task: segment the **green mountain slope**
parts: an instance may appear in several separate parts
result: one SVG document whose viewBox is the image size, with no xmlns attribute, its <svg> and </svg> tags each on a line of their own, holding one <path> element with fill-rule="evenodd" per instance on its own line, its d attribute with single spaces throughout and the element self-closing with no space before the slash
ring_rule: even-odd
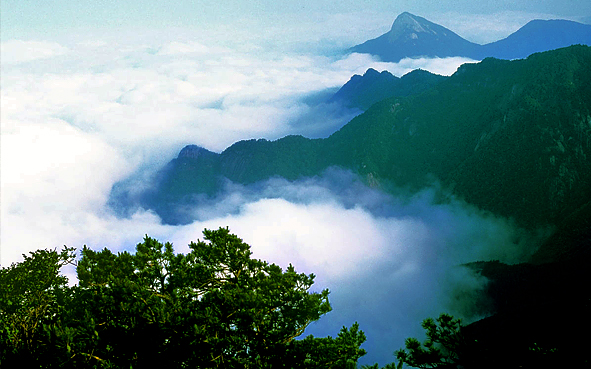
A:
<svg viewBox="0 0 591 369">
<path fill-rule="evenodd" d="M 487 59 L 478 64 L 464 65 L 456 74 L 424 93 L 406 98 L 392 98 L 378 103 L 325 141 L 325 150 L 330 162 L 350 168 L 378 182 L 390 181 L 398 185 L 421 187 L 435 176 L 469 202 L 503 216 L 513 216 L 523 223 L 534 225 L 555 223 L 591 196 L 591 175 L 589 158 L 591 127 L 590 52 L 588 47 L 574 47 L 536 55 L 525 60 L 507 61 Z"/>
<path fill-rule="evenodd" d="M 377 103 L 328 138 L 312 140 L 297 136 L 289 136 L 276 141 L 254 140 L 238 142 L 219 154 L 212 153 L 205 158 L 178 157 L 162 172 L 154 195 L 144 197 L 145 207 L 162 209 L 186 197 L 201 193 L 212 195 L 218 190 L 222 178 L 247 185 L 276 175 L 291 180 L 301 177 L 312 176 L 331 166 L 339 166 L 355 171 L 370 184 L 387 189 L 390 185 L 419 189 L 436 179 L 469 202 L 496 214 L 515 218 L 520 224 L 534 227 L 554 224 L 591 199 L 591 48 L 584 46 L 572 47 L 532 55 L 528 59 L 512 61 L 486 59 L 480 63 L 464 65 L 452 76 L 421 93 L 402 97 L 393 97 Z"/>
</svg>

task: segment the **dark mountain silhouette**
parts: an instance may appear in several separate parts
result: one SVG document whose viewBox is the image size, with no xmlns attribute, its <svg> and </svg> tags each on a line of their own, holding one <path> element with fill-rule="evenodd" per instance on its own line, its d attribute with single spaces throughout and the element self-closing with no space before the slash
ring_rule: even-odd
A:
<svg viewBox="0 0 591 369">
<path fill-rule="evenodd" d="M 480 45 L 466 40 L 446 28 L 409 13 L 403 13 L 396 18 L 390 31 L 382 36 L 351 48 L 350 52 L 366 53 L 378 56 L 384 61 L 397 62 L 404 58 L 461 56 L 479 60 L 488 57 L 508 59 L 524 58 L 536 52 L 541 52 L 577 44 L 591 45 L 591 25 L 584 24 L 566 20 L 533 20 L 506 38 L 486 45 Z"/>
<path fill-rule="evenodd" d="M 393 96 L 407 96 L 411 94 L 419 93 L 435 85 L 446 78 L 420 69 L 410 72 L 399 78 L 386 71 L 378 72 L 370 67 L 363 76 L 355 75 L 328 101 L 331 102 L 337 101 L 350 108 L 358 108 L 362 110 L 366 110 L 375 103 Z"/>
<path fill-rule="evenodd" d="M 562 367 L 577 368 L 588 367 L 588 341 L 573 339 L 591 328 L 591 322 L 588 318 L 591 307 L 591 291 L 588 287 L 591 280 L 591 272 L 588 266 L 591 259 L 587 253 L 570 259 L 542 264 L 526 264 L 508 265 L 497 262 L 486 262 L 474 263 L 469 266 L 488 278 L 487 301 L 494 315 L 473 323 L 463 329 L 464 341 L 468 344 L 463 349 L 465 363 L 464 368 L 539 368 Z"/>
</svg>

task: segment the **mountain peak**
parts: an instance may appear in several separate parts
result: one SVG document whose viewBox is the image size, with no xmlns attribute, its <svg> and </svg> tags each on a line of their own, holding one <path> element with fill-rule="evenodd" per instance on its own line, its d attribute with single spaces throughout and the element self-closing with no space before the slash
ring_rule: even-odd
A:
<svg viewBox="0 0 591 369">
<path fill-rule="evenodd" d="M 372 77 L 378 76 L 380 73 L 376 70 L 372 68 L 369 68 L 363 75 L 363 76 Z"/>
<path fill-rule="evenodd" d="M 395 22 L 402 22 L 410 20 L 415 20 L 418 18 L 415 15 L 408 12 L 404 12 L 400 14 L 399 14 L 397 18 L 396 17 Z"/>
<path fill-rule="evenodd" d="M 480 46 L 462 38 L 450 30 L 411 13 L 404 12 L 396 18 L 390 31 L 374 39 L 365 42 L 352 48 L 353 52 L 376 54 L 384 61 L 398 61 L 406 57 L 443 57 L 463 55 L 470 55 L 474 53 L 474 49 Z"/>
<path fill-rule="evenodd" d="M 389 40 L 394 41 L 404 36 L 410 37 L 412 39 L 416 39 L 420 33 L 426 33 L 437 34 L 433 29 L 434 24 L 423 18 L 419 17 L 407 12 L 403 12 L 395 20 L 389 33 Z"/>
<path fill-rule="evenodd" d="M 196 145 L 186 145 L 180 152 L 178 156 L 179 160 L 181 158 L 187 158 L 196 159 L 201 156 L 214 154 L 215 155 L 216 154 L 206 149 Z"/>
</svg>

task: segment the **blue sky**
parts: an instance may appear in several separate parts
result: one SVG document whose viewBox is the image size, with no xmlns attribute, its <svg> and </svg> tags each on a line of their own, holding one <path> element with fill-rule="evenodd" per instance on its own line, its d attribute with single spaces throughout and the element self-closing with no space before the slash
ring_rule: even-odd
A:
<svg viewBox="0 0 591 369">
<path fill-rule="evenodd" d="M 51 0 L 47 1 L 31 0 L 3 0 L 2 5 L 2 30 L 4 39 L 20 35 L 26 36 L 59 33 L 91 28 L 144 27 L 180 27 L 230 25 L 251 20 L 261 26 L 292 26 L 299 23 L 305 24 L 310 20 L 337 14 L 358 14 L 362 17 L 387 13 L 392 19 L 399 13 L 405 11 L 432 18 L 446 25 L 444 20 L 452 13 L 460 15 L 486 15 L 510 12 L 548 17 L 570 18 L 576 20 L 591 16 L 591 3 L 578 0 L 569 0 L 517 1 L 511 0 L 477 1 L 470 0 L 420 1 L 403 0 L 395 1 L 372 0 L 360 1 L 336 1 L 320 0 L 316 1 L 266 0 L 249 1 L 227 0 L 222 2 L 185 0 L 164 2 L 153 0 L 144 1 L 88 0 Z"/>
<path fill-rule="evenodd" d="M 237 140 L 255 138 L 276 139 L 291 133 L 318 138 L 344 125 L 356 112 L 328 104 L 310 104 L 310 98 L 342 86 L 354 74 L 362 74 L 370 67 L 400 76 L 418 67 L 449 76 L 468 58 L 410 59 L 388 64 L 365 55 L 338 52 L 388 31 L 399 12 L 408 11 L 445 26 L 474 42 L 489 42 L 504 37 L 534 18 L 568 18 L 576 20 L 591 16 L 591 2 L 587 1 L 313 1 L 196 1 L 2 0 L 1 5 L 1 186 L 0 260 L 3 266 L 19 260 L 22 254 L 37 248 L 68 246 L 130 250 L 147 234 L 162 241 L 172 241 L 179 252 L 200 236 L 203 227 L 227 226 L 254 247 L 255 256 L 286 266 L 291 261 L 299 271 L 317 274 L 319 287 L 331 288 L 334 311 L 313 327 L 315 335 L 336 334 L 341 327 L 359 320 L 369 339 L 370 360 L 386 362 L 407 336 L 420 333 L 420 320 L 459 307 L 448 304 L 449 292 L 438 281 L 459 279 L 444 273 L 447 267 L 479 257 L 514 261 L 516 256 L 502 246 L 520 234 L 508 220 L 495 218 L 461 202 L 435 207 L 429 190 L 408 201 L 393 198 L 357 183 L 349 173 L 328 173 L 324 177 L 296 182 L 270 181 L 260 186 L 261 192 L 238 186 L 229 188 L 209 207 L 191 209 L 201 220 L 185 226 L 162 225 L 156 214 L 143 208 L 128 218 L 117 217 L 107 204 L 111 187 L 123 179 L 138 190 L 146 186 L 155 171 L 178 154 L 183 145 L 194 143 L 219 152 Z M 482 281 L 463 277 L 456 288 L 479 290 Z"/>
</svg>

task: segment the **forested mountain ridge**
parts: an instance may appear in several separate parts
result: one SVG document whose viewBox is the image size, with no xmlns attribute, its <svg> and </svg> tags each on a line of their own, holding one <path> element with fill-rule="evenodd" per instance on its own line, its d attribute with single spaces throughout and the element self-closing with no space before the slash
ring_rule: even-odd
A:
<svg viewBox="0 0 591 369">
<path fill-rule="evenodd" d="M 352 108 L 357 108 L 365 111 L 372 105 L 384 99 L 394 96 L 407 96 L 411 94 L 420 93 L 447 78 L 424 70 L 418 69 L 412 71 L 399 78 L 386 71 L 379 72 L 374 69 L 370 68 L 361 76 L 357 75 L 352 76 L 350 80 L 338 90 L 328 102 L 338 102 L 345 106 Z"/>
<path fill-rule="evenodd" d="M 563 217 L 566 210 L 580 205 L 582 199 L 589 199 L 590 186 L 588 153 L 590 128 L 589 47 L 572 47 L 540 54 L 536 54 L 525 60 L 509 61 L 486 59 L 481 63 L 463 65 L 452 77 L 421 94 L 403 98 L 391 98 L 377 104 L 326 140 L 326 155 L 332 158 L 332 162 L 355 170 L 376 180 L 389 180 L 399 185 L 422 186 L 432 174 L 469 202 L 503 216 L 513 216 L 525 222 L 552 223 Z"/>
<path fill-rule="evenodd" d="M 591 47 L 575 46 L 548 52 L 535 54 L 524 60 L 508 61 L 489 58 L 480 63 L 462 65 L 454 75 L 415 95 L 389 98 L 374 105 L 328 138 L 311 140 L 300 136 L 289 136 L 276 141 L 258 140 L 239 141 L 218 155 L 194 146 L 191 150 L 204 155 L 180 155 L 160 172 L 154 191 L 144 194 L 140 201 L 144 207 L 154 209 L 169 223 L 191 222 L 174 214 L 175 206 L 199 194 L 214 195 L 224 179 L 243 184 L 253 183 L 278 175 L 289 180 L 316 175 L 332 165 L 352 170 L 371 184 L 386 189 L 389 185 L 418 189 L 431 184 L 434 178 L 468 202 L 499 215 L 513 217 L 525 226 L 553 225 L 591 199 Z"/>
<path fill-rule="evenodd" d="M 515 32 L 503 39 L 483 45 L 470 42 L 446 28 L 421 17 L 406 12 L 399 15 L 394 22 L 390 31 L 376 38 L 353 47 L 348 51 L 360 53 L 366 53 L 378 56 L 382 61 L 397 62 L 404 58 L 461 56 L 479 60 L 488 57 L 508 59 L 524 58 L 536 52 L 541 52 L 577 44 L 591 45 L 591 25 L 584 24 L 567 20 L 532 20 Z"/>
</svg>

